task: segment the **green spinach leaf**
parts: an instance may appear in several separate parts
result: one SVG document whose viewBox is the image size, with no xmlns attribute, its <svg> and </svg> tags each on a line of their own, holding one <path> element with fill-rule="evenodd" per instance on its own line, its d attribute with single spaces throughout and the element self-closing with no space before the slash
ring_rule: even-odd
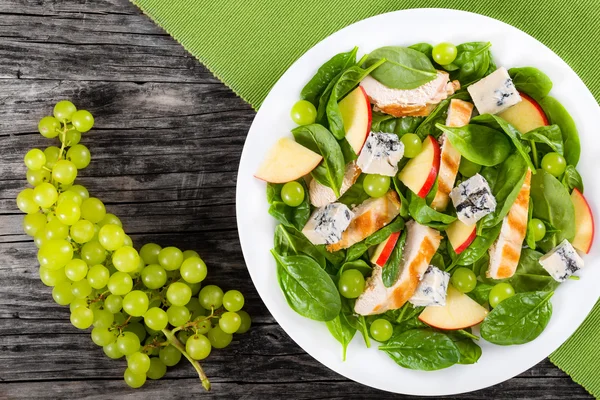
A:
<svg viewBox="0 0 600 400">
<path fill-rule="evenodd" d="M 353 245 L 347 249 L 346 256 L 346 262 L 359 259 L 371 246 L 378 244 L 382 242 L 389 237 L 392 233 L 400 231 L 404 228 L 404 221 L 401 217 L 397 217 L 394 221 L 374 233 L 362 241 Z"/>
<path fill-rule="evenodd" d="M 556 289 L 560 283 L 553 279 L 541 265 L 538 260 L 544 255 L 532 249 L 522 249 L 518 266 L 514 275 L 507 280 L 513 287 L 517 293 L 522 292 L 545 291 L 552 291 Z"/>
<path fill-rule="evenodd" d="M 564 156 L 568 164 L 576 167 L 579 160 L 581 151 L 579 135 L 574 121 L 568 112 L 560 102 L 551 96 L 547 96 L 539 102 L 551 124 L 555 124 L 559 126 L 561 131 L 564 145 Z"/>
<path fill-rule="evenodd" d="M 508 71 L 513 83 L 518 90 L 530 96 L 539 101 L 540 100 L 547 96 L 552 88 L 553 84 L 549 77 L 545 73 L 534 67 L 523 67 L 519 68 L 512 68 Z"/>
<path fill-rule="evenodd" d="M 482 78 L 489 73 L 491 59 L 491 55 L 490 51 L 491 43 L 487 42 L 470 42 L 457 45 L 457 56 L 452 64 L 459 68 L 451 73 L 451 79 L 458 79 L 462 85 L 470 84 Z"/>
<path fill-rule="evenodd" d="M 459 362 L 461 354 L 454 342 L 448 336 L 443 333 L 434 331 L 430 329 L 412 329 L 398 334 L 394 334 L 390 340 L 384 345 L 380 346 L 379 349 L 387 353 L 398 365 L 409 369 L 430 371 L 437 370 L 449 367 Z"/>
<path fill-rule="evenodd" d="M 385 286 L 389 288 L 393 286 L 396 282 L 399 276 L 400 269 L 400 265 L 402 261 L 404 247 L 406 242 L 407 231 L 405 229 L 401 234 L 389 258 L 385 264 L 382 271 L 382 280 Z"/>
<path fill-rule="evenodd" d="M 529 201 L 528 214 L 527 225 L 526 236 L 525 240 L 527 244 L 528 247 L 534 250 L 536 249 L 536 245 L 535 236 L 533 231 L 531 228 L 530 223 L 533 217 L 533 202 L 530 196 Z"/>
<path fill-rule="evenodd" d="M 416 130 L 424 119 L 424 117 L 407 117 L 397 118 L 391 115 L 377 112 L 373 112 L 372 116 L 371 131 L 376 132 L 394 133 L 400 137 L 407 133 L 414 133 Z"/>
<path fill-rule="evenodd" d="M 351 208 L 360 204 L 371 197 L 364 191 L 363 187 L 363 183 L 365 176 L 364 174 L 361 174 L 357 180 L 337 201 L 338 202 L 342 203 Z"/>
<path fill-rule="evenodd" d="M 341 72 L 333 78 L 329 83 L 324 90 L 320 96 L 317 109 L 317 113 L 316 122 L 320 124 L 325 125 L 328 123 L 326 111 L 328 102 L 334 87 L 341 76 L 343 72 Z"/>
<path fill-rule="evenodd" d="M 301 232 L 292 227 L 287 227 L 283 225 L 279 225 L 275 228 L 274 247 L 275 252 L 283 256 L 299 255 L 303 254 L 312 258 L 324 269 L 326 266 L 326 258 Z"/>
<path fill-rule="evenodd" d="M 460 358 L 458 362 L 460 364 L 474 364 L 478 361 L 481 356 L 482 352 L 481 348 L 475 343 L 469 335 L 464 334 L 459 331 L 450 331 L 446 332 L 447 336 L 453 341 L 460 353 Z"/>
<path fill-rule="evenodd" d="M 439 123 L 445 126 L 448 114 L 448 109 L 452 99 L 457 99 L 466 101 L 471 99 L 470 95 L 466 90 L 462 90 L 455 93 L 455 94 L 440 102 L 432 112 L 423 121 L 416 130 L 415 133 L 423 140 L 429 135 L 433 136 L 437 139 L 443 132 L 435 126 Z"/>
<path fill-rule="evenodd" d="M 347 348 L 353 338 L 355 334 L 357 329 L 350 322 L 346 313 L 342 311 L 338 315 L 338 316 L 331 320 L 326 322 L 326 325 L 329 331 L 336 340 L 342 344 L 342 360 L 345 361 L 346 359 Z"/>
<path fill-rule="evenodd" d="M 439 212 L 433 209 L 427 205 L 425 199 L 419 197 L 411 191 L 408 192 L 409 213 L 419 224 L 428 226 L 440 230 L 445 230 L 448 226 L 450 224 L 456 220 L 456 217 Z"/>
<path fill-rule="evenodd" d="M 543 144 L 548 146 L 551 151 L 557 152 L 562 155 L 564 155 L 564 152 L 562 136 L 560 128 L 558 125 L 551 125 L 538 128 L 524 134 L 520 137 L 524 140 L 529 140 L 535 143 Z M 549 152 L 547 150 L 543 152 Z"/>
<path fill-rule="evenodd" d="M 491 128 L 481 125 L 469 124 L 462 127 L 448 127 L 438 123 L 436 127 L 445 133 L 452 144 L 462 156 L 471 161 L 484 166 L 494 166 L 504 161 L 509 155 L 511 151 L 511 147 L 509 141 L 503 133 Z"/>
<path fill-rule="evenodd" d="M 310 204 L 309 200 L 308 189 L 303 179 L 295 181 L 299 183 L 303 186 L 305 193 L 304 199 L 300 205 L 296 207 L 291 207 L 284 203 L 281 197 L 281 191 L 284 184 L 279 184 L 267 183 L 267 199 L 270 206 L 268 212 L 282 224 L 301 230 L 307 222 L 310 217 Z"/>
<path fill-rule="evenodd" d="M 338 278 L 345 270 L 355 269 L 361 272 L 365 278 L 372 274 L 372 268 L 364 260 L 358 259 L 360 260 L 349 261 L 344 263 L 338 272 Z"/>
<path fill-rule="evenodd" d="M 414 89 L 427 83 L 436 78 L 437 72 L 432 64 L 426 55 L 416 50 L 410 48 L 394 46 L 388 46 L 377 49 L 370 53 L 364 64 L 367 67 L 374 65 L 379 59 L 386 59 L 385 63 L 371 73 L 371 76 L 386 86 L 391 88 L 407 90 Z"/>
<path fill-rule="evenodd" d="M 490 292 L 493 287 L 494 286 L 486 283 L 478 282 L 476 287 L 472 291 L 467 293 L 467 295 L 481 305 L 485 305 L 488 301 Z M 487 268 L 487 263 L 486 266 Z"/>
<path fill-rule="evenodd" d="M 562 179 L 562 183 L 567 189 L 570 194 L 576 187 L 582 194 L 584 189 L 582 177 L 578 172 L 574 166 L 568 165 L 566 169 Z"/>
</svg>

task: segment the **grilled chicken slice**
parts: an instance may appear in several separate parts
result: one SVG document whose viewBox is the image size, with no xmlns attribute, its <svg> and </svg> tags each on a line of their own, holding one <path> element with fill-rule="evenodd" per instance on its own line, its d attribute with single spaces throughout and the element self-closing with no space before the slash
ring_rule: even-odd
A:
<svg viewBox="0 0 600 400">
<path fill-rule="evenodd" d="M 397 117 L 414 116 L 428 116 L 438 103 L 445 99 L 461 87 L 458 81 L 449 82 L 449 74 L 444 71 L 438 71 L 435 79 L 417 88 L 409 90 L 395 89 L 387 87 L 369 75 L 361 81 L 360 85 L 365 91 L 371 103 L 375 105 L 374 110 L 383 112 Z"/>
<path fill-rule="evenodd" d="M 327 246 L 327 250 L 332 252 L 347 248 L 363 240 L 389 223 L 400 213 L 400 200 L 397 194 L 394 190 L 389 190 L 384 197 L 376 198 L 372 198 L 367 200 L 352 210 L 354 217 L 348 227 L 342 235 L 342 239 L 338 242 Z"/>
<path fill-rule="evenodd" d="M 398 279 L 392 287 L 386 288 L 382 280 L 382 268 L 374 266 L 373 273 L 367 284 L 365 290 L 358 298 L 355 304 L 355 313 L 362 315 L 380 314 L 389 310 L 398 309 L 412 297 L 440 244 L 441 236 L 437 230 L 419 224 L 414 221 L 406 223 L 407 235 Z"/>
<path fill-rule="evenodd" d="M 490 262 L 487 276 L 494 279 L 505 279 L 513 276 L 517 268 L 520 257 L 523 242 L 526 235 L 530 194 L 531 170 L 528 170 L 524 181 L 517 197 L 503 221 L 498 239 L 489 249 Z"/>
<path fill-rule="evenodd" d="M 338 198 L 330 187 L 321 184 L 314 179 L 309 183 L 309 197 L 312 205 L 316 207 L 322 207 L 328 204 L 335 202 Z M 362 172 L 354 160 L 346 166 L 345 174 L 339 194 L 343 195 L 356 181 Z"/>
<path fill-rule="evenodd" d="M 454 186 L 455 181 L 461 159 L 461 155 L 454 147 L 447 138 L 445 134 L 440 137 L 441 145 L 441 153 L 440 168 L 438 176 L 438 182 L 437 191 L 431 205 L 432 208 L 438 211 L 444 211 L 449 203 L 449 194 Z M 451 127 L 460 127 L 468 124 L 474 107 L 472 103 L 457 99 L 451 99 L 446 124 Z"/>
</svg>

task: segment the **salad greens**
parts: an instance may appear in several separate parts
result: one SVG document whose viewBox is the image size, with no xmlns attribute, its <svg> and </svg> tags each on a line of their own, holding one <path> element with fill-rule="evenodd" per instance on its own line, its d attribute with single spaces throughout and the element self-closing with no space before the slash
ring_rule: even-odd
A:
<svg viewBox="0 0 600 400">
<path fill-rule="evenodd" d="M 504 134 L 497 130 L 481 125 L 469 124 L 462 127 L 448 127 L 438 123 L 435 126 L 446 134 L 451 143 L 463 157 L 477 164 L 485 166 L 494 166 L 499 164 L 505 160 L 511 152 L 511 146 L 509 141 Z"/>
<path fill-rule="evenodd" d="M 401 234 L 394 248 L 390 257 L 384 266 L 382 270 L 382 280 L 385 287 L 392 287 L 395 283 L 400 272 L 400 267 L 402 259 L 404 248 L 406 241 L 406 229 Z"/>
<path fill-rule="evenodd" d="M 455 61 L 450 65 L 451 75 L 451 79 L 456 79 L 467 85 L 476 81 L 484 77 L 496 69 L 493 63 L 492 55 L 490 50 L 491 46 L 491 42 L 469 42 L 457 46 L 457 55 Z"/>
<path fill-rule="evenodd" d="M 267 200 L 270 206 L 269 209 L 269 213 L 283 225 L 294 227 L 299 230 L 301 230 L 309 219 L 311 211 L 309 197 L 306 183 L 302 180 L 296 181 L 303 186 L 305 190 L 305 194 L 304 199 L 300 205 L 296 207 L 292 207 L 284 203 L 281 197 L 281 191 L 284 184 L 267 184 Z"/>
<path fill-rule="evenodd" d="M 550 123 L 558 125 L 561 131 L 564 145 L 564 156 L 568 164 L 576 167 L 580 157 L 580 152 L 581 150 L 579 136 L 575 123 L 569 113 L 559 101 L 549 95 L 540 100 L 540 104 L 548 118 Z"/>
<path fill-rule="evenodd" d="M 532 97 L 537 100 L 540 100 L 546 97 L 554 85 L 548 76 L 538 69 L 533 67 L 522 67 L 520 68 L 512 68 L 508 71 L 513 83 L 519 92 L 522 92 Z"/>
</svg>

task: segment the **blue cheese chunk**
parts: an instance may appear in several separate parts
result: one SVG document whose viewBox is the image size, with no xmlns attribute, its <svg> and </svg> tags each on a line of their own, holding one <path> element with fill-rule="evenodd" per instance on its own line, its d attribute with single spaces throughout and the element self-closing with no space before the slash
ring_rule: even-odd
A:
<svg viewBox="0 0 600 400">
<path fill-rule="evenodd" d="M 408 301 L 415 306 L 444 306 L 446 303 L 446 298 L 450 274 L 437 268 L 436 266 L 429 265 L 420 282 L 414 294 Z"/>
<path fill-rule="evenodd" d="M 315 245 L 336 243 L 340 241 L 342 237 L 342 233 L 347 229 L 354 215 L 345 204 L 338 203 L 332 203 L 320 208 L 316 209 L 311 216 L 302 231 L 305 236 Z"/>
<path fill-rule="evenodd" d="M 404 152 L 404 146 L 396 134 L 381 133 L 371 132 L 368 137 L 358 158 L 357 163 L 362 172 L 370 174 L 378 174 L 388 176 L 394 176 L 398 171 L 398 162 L 402 159 Z"/>
<path fill-rule="evenodd" d="M 510 77 L 506 68 L 501 67 L 494 72 L 477 82 L 471 85 L 467 89 L 480 115 L 481 114 L 497 114 L 520 102 L 521 98 Z"/>
<path fill-rule="evenodd" d="M 563 282 L 569 278 L 574 273 L 584 266 L 584 261 L 570 243 L 565 239 L 553 249 L 539 259 L 539 262 L 546 271 L 558 282 Z"/>
<path fill-rule="evenodd" d="M 451 191 L 450 196 L 456 210 L 458 219 L 462 222 L 468 225 L 472 225 L 485 216 L 495 211 L 497 203 L 485 178 L 479 174 L 476 175 L 461 183 Z"/>
</svg>

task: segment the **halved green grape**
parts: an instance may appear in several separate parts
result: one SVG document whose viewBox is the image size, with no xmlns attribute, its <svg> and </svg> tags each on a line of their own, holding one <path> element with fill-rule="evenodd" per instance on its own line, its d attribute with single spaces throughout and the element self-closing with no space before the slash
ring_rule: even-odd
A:
<svg viewBox="0 0 600 400">
<path fill-rule="evenodd" d="M 147 265 L 152 264 L 158 264 L 158 255 L 163 248 L 157 244 L 153 243 L 146 243 L 140 248 L 139 254 Z"/>
<path fill-rule="evenodd" d="M 53 180 L 63 184 L 69 184 L 73 183 L 77 175 L 77 168 L 73 162 L 66 160 L 58 160 L 52 169 L 52 176 Z"/>
<path fill-rule="evenodd" d="M 554 152 L 550 152 L 545 155 L 542 159 L 541 163 L 541 167 L 547 172 L 556 177 L 560 177 L 564 172 L 567 165 L 566 161 L 564 157 L 558 153 Z"/>
<path fill-rule="evenodd" d="M 166 374 L 167 366 L 158 358 L 154 358 L 156 357 L 150 359 L 150 367 L 146 373 L 147 377 L 153 380 L 156 380 L 161 378 Z"/>
<path fill-rule="evenodd" d="M 44 229 L 45 234 L 46 238 L 50 240 L 55 239 L 66 239 L 69 234 L 69 227 L 61 222 L 57 219 L 49 219 Z"/>
<path fill-rule="evenodd" d="M 198 257 L 190 257 L 186 259 L 185 258 L 180 268 L 180 272 L 181 276 L 186 282 L 193 283 L 198 283 L 202 281 L 206 278 L 207 273 L 207 269 L 206 265 L 203 260 Z"/>
<path fill-rule="evenodd" d="M 159 357 L 162 362 L 169 367 L 174 366 L 181 360 L 182 353 L 173 346 L 169 345 L 162 348 L 159 353 Z"/>
<path fill-rule="evenodd" d="M 169 322 L 167 312 L 158 307 L 153 307 L 148 309 L 144 315 L 144 322 L 147 326 L 156 331 L 159 331 L 165 328 Z"/>
<path fill-rule="evenodd" d="M 79 220 L 73 224 L 70 228 L 70 234 L 72 239 L 77 243 L 81 244 L 89 242 L 94 237 L 95 233 L 94 225 L 92 222 L 85 220 Z"/>
<path fill-rule="evenodd" d="M 55 118 L 62 122 L 69 120 L 71 120 L 72 115 L 78 110 L 73 103 L 67 100 L 62 100 L 57 103 L 54 108 L 53 114 Z"/>
<path fill-rule="evenodd" d="M 104 346 L 103 349 L 105 355 L 112 359 L 118 359 L 122 357 L 124 355 L 119 349 L 116 341 Z"/>
<path fill-rule="evenodd" d="M 111 344 L 115 342 L 117 337 L 115 333 L 117 331 L 111 331 L 107 328 L 94 327 L 92 330 L 91 335 L 92 340 L 96 345 L 101 346 L 106 346 Z"/>
<path fill-rule="evenodd" d="M 124 295 L 130 292 L 133 286 L 133 282 L 131 277 L 128 273 L 118 271 L 111 275 L 108 282 L 107 286 L 109 290 L 112 294 L 120 295 Z"/>
<path fill-rule="evenodd" d="M 98 236 L 98 240 L 102 246 L 106 249 L 110 251 L 114 251 L 124 246 L 125 233 L 121 226 L 113 224 L 106 224 L 99 229 Z M 132 250 L 134 248 L 128 247 Z M 115 264 L 115 267 L 119 268 Z"/>
<path fill-rule="evenodd" d="M 86 168 L 89 164 L 91 160 L 91 155 L 89 149 L 85 146 L 80 144 L 76 144 L 71 147 L 67 152 L 66 156 L 67 160 L 71 161 L 78 169 L 82 169 Z"/>
<path fill-rule="evenodd" d="M 88 304 L 88 300 L 87 298 L 83 298 L 81 299 L 75 298 L 69 305 L 70 310 L 71 312 L 75 309 L 79 307 L 88 307 L 89 309 L 90 305 Z"/>
<path fill-rule="evenodd" d="M 58 197 L 58 193 L 56 189 L 52 184 L 46 182 L 40 184 L 33 189 L 33 199 L 37 205 L 43 208 L 49 208 L 56 202 Z"/>
<path fill-rule="evenodd" d="M 477 278 L 474 272 L 469 268 L 461 267 L 456 269 L 452 275 L 451 280 L 452 285 L 458 290 L 463 293 L 467 293 L 472 291 L 476 287 L 477 283 Z"/>
<path fill-rule="evenodd" d="M 404 146 L 404 157 L 410 158 L 414 158 L 421 152 L 422 146 L 422 142 L 419 136 L 413 133 L 408 133 L 403 135 L 400 139 Z"/>
<path fill-rule="evenodd" d="M 81 133 L 79 132 L 75 129 L 71 128 L 71 129 L 67 130 L 64 135 L 60 135 L 59 137 L 61 141 L 62 142 L 67 146 L 72 146 L 76 145 L 80 142 L 81 138 Z"/>
<path fill-rule="evenodd" d="M 107 296 L 105 300 L 104 301 L 104 307 L 109 311 L 114 314 L 118 313 L 121 311 L 123 298 L 119 295 L 112 294 L 108 296 Z"/>
<path fill-rule="evenodd" d="M 73 185 L 67 190 L 70 191 L 74 192 L 77 194 L 83 199 L 81 200 L 85 200 L 89 198 L 89 193 L 87 189 L 84 186 L 80 185 Z"/>
<path fill-rule="evenodd" d="M 171 305 L 167 310 L 167 314 L 168 318 L 170 324 L 177 327 L 182 325 L 189 321 L 191 315 L 189 311 L 186 307 L 182 306 Z"/>
<path fill-rule="evenodd" d="M 451 43 L 443 42 L 445 43 L 440 43 L 433 47 L 432 52 L 432 56 L 435 62 L 441 65 L 447 65 L 451 63 L 456 59 L 457 53 L 457 47 Z"/>
<path fill-rule="evenodd" d="M 170 271 L 177 270 L 181 265 L 183 261 L 183 253 L 178 248 L 174 247 L 166 247 L 161 250 L 158 255 L 158 262 L 165 270 Z"/>
<path fill-rule="evenodd" d="M 135 271 L 138 267 L 140 263 L 140 258 L 138 253 L 133 247 L 126 246 L 118 248 L 113 254 L 112 257 L 112 262 L 114 266 L 118 271 L 125 272 L 131 272 Z M 102 231 L 106 226 L 101 229 Z"/>
<path fill-rule="evenodd" d="M 314 123 L 316 119 L 317 115 L 317 111 L 314 105 L 308 101 L 304 100 L 300 100 L 293 105 L 290 114 L 293 121 L 299 125 L 306 125 Z"/>
<path fill-rule="evenodd" d="M 146 374 L 137 374 L 133 372 L 130 368 L 127 368 L 124 373 L 124 380 L 128 386 L 135 389 L 140 387 L 143 386 L 146 381 Z"/>
<path fill-rule="evenodd" d="M 33 149 L 29 150 L 26 154 L 24 158 L 24 162 L 27 168 L 33 171 L 37 171 L 43 168 L 46 163 L 46 159 L 45 155 L 42 150 L 36 148 Z"/>
<path fill-rule="evenodd" d="M 38 260 L 41 266 L 54 270 L 64 267 L 73 257 L 73 249 L 70 243 L 65 240 L 47 240 L 38 251 Z"/>
<path fill-rule="evenodd" d="M 207 334 L 207 336 L 212 346 L 219 349 L 227 347 L 231 343 L 233 336 L 232 334 L 226 333 L 218 326 L 214 326 Z"/>
<path fill-rule="evenodd" d="M 211 310 L 211 308 L 218 309 L 223 303 L 223 292 L 221 288 L 215 285 L 208 285 L 201 289 L 199 296 L 200 305 L 207 310 Z"/>
<path fill-rule="evenodd" d="M 106 286 L 108 282 L 110 277 L 110 272 L 104 265 L 98 264 L 89 268 L 87 275 L 87 279 L 91 287 L 95 289 L 100 289 Z"/>
<path fill-rule="evenodd" d="M 98 223 L 104 218 L 106 214 L 106 210 L 104 204 L 99 199 L 92 197 L 84 200 L 81 206 L 81 217 L 94 223 Z"/>
<path fill-rule="evenodd" d="M 379 342 L 385 342 L 390 339 L 393 333 L 393 326 L 389 321 L 385 319 L 380 318 L 373 321 L 370 327 L 370 333 L 373 338 L 374 339 Z"/>
<path fill-rule="evenodd" d="M 92 288 L 87 280 L 82 280 L 72 283 L 72 292 L 75 297 L 75 298 L 79 298 L 82 299 L 87 297 L 91 294 L 92 290 Z"/>
<path fill-rule="evenodd" d="M 250 329 L 251 325 L 251 318 L 247 312 L 242 310 L 241 310 L 236 313 L 240 316 L 241 320 L 241 324 L 236 333 L 241 334 L 245 333 Z"/>
<path fill-rule="evenodd" d="M 149 356 L 141 352 L 137 352 L 127 357 L 127 365 L 129 370 L 136 374 L 144 374 L 144 377 L 150 366 L 150 360 Z"/>
<path fill-rule="evenodd" d="M 543 221 L 540 221 L 542 220 L 536 218 L 532 218 L 529 223 L 529 228 L 533 233 L 534 239 L 536 242 L 541 240 L 545 237 L 546 233 L 546 227 Z"/>
<path fill-rule="evenodd" d="M 473 162 L 469 160 L 462 156 L 460 162 L 459 167 L 459 171 L 463 176 L 467 178 L 471 177 L 480 172 L 482 166 Z"/>
<path fill-rule="evenodd" d="M 364 179 L 363 184 L 363 188 L 366 194 L 370 196 L 375 198 L 384 196 L 390 188 L 390 177 L 376 174 L 367 174 Z"/>
<path fill-rule="evenodd" d="M 228 311 L 222 314 L 219 320 L 219 326 L 225 333 L 232 334 L 238 330 L 241 325 L 241 318 L 237 313 Z"/>
<path fill-rule="evenodd" d="M 365 280 L 363 274 L 358 270 L 354 269 L 350 269 L 344 271 L 341 275 L 338 284 L 338 288 L 342 296 L 347 298 L 352 299 L 356 298 L 363 292 L 365 284 Z"/>
<path fill-rule="evenodd" d="M 65 265 L 64 270 L 66 275 L 72 282 L 79 281 L 85 278 L 88 272 L 88 267 L 84 260 L 78 259 L 73 259 Z"/>
<path fill-rule="evenodd" d="M 73 125 L 78 131 L 83 133 L 88 132 L 92 128 L 94 123 L 94 119 L 92 115 L 89 111 L 85 110 L 79 110 L 74 112 L 71 119 Z"/>
<path fill-rule="evenodd" d="M 47 286 L 54 286 L 61 282 L 67 281 L 67 278 L 63 268 L 58 269 L 56 270 L 52 270 L 45 267 L 39 267 L 39 275 L 42 282 Z"/>
<path fill-rule="evenodd" d="M 70 321 L 72 325 L 79 329 L 87 329 L 92 325 L 93 321 L 94 315 L 93 311 L 88 308 L 84 307 L 78 307 L 72 311 L 70 317 Z"/>
<path fill-rule="evenodd" d="M 502 282 L 504 283 L 499 283 L 492 287 L 489 293 L 489 297 L 488 298 L 490 306 L 494 308 L 501 302 L 506 299 L 515 295 L 515 291 L 513 287 L 508 283 Z"/>
<path fill-rule="evenodd" d="M 51 172 L 45 169 L 43 169 L 36 171 L 28 170 L 26 174 L 26 178 L 29 184 L 35 187 L 43 183 L 51 181 Z"/>
<path fill-rule="evenodd" d="M 196 257 L 200 258 L 199 254 L 196 251 L 192 250 L 187 250 L 183 252 L 183 256 L 184 260 L 185 260 L 191 257 Z"/>
<path fill-rule="evenodd" d="M 38 125 L 38 129 L 41 135 L 47 138 L 53 138 L 57 136 L 61 127 L 60 121 L 54 117 L 50 116 L 46 116 L 41 119 Z"/>
<path fill-rule="evenodd" d="M 28 235 L 32 237 L 36 235 L 39 232 L 45 229 L 46 224 L 47 220 L 45 214 L 39 213 L 32 213 L 25 216 L 23 220 L 23 226 L 24 232 Z"/>
<path fill-rule="evenodd" d="M 106 251 L 102 245 L 96 240 L 92 240 L 84 244 L 81 249 L 80 252 L 82 259 L 89 265 L 93 265 L 102 264 L 106 259 Z"/>
<path fill-rule="evenodd" d="M 44 154 L 46 158 L 46 162 L 45 167 L 51 170 L 59 159 L 60 151 L 59 147 L 53 146 L 49 146 L 44 150 Z"/>
<path fill-rule="evenodd" d="M 303 201 L 305 197 L 305 192 L 303 186 L 299 183 L 295 181 L 286 183 L 282 188 L 281 193 L 282 200 L 285 204 L 292 207 L 296 207 L 300 205 Z"/>
<path fill-rule="evenodd" d="M 189 356 L 196 360 L 200 360 L 204 359 L 209 356 L 212 347 L 210 342 L 208 338 L 201 334 L 196 334 L 188 339 L 186 343 L 186 351 Z"/>
<path fill-rule="evenodd" d="M 125 295 L 123 299 L 123 310 L 132 316 L 138 317 L 143 316 L 148 309 L 149 300 L 147 295 L 143 292 L 139 290 L 133 290 Z"/>
<path fill-rule="evenodd" d="M 110 328 L 114 321 L 114 314 L 109 311 L 110 310 L 104 309 L 93 309 L 94 317 L 94 321 L 93 323 L 94 327 L 105 328 Z"/>
<path fill-rule="evenodd" d="M 16 199 L 17 207 L 23 212 L 27 214 L 32 214 L 38 212 L 41 206 L 35 200 L 35 189 L 28 188 L 23 190 L 18 194 Z"/>
<path fill-rule="evenodd" d="M 57 205 L 59 205 L 63 203 L 63 202 L 70 201 L 75 203 L 79 206 L 83 203 L 83 198 L 77 193 L 73 191 L 67 190 L 67 191 L 60 193 L 57 200 Z"/>
<path fill-rule="evenodd" d="M 162 287 L 166 283 L 167 279 L 167 274 L 165 270 L 161 266 L 157 264 L 150 264 L 144 268 L 141 272 L 141 277 L 142 281 L 147 288 L 152 289 L 158 289 Z"/>
<path fill-rule="evenodd" d="M 57 217 L 60 222 L 66 225 L 72 225 L 78 221 L 79 221 L 81 213 L 79 205 L 74 201 L 64 201 L 57 206 L 55 212 Z"/>
<path fill-rule="evenodd" d="M 140 340 L 136 334 L 132 332 L 124 331 L 117 339 L 117 344 L 119 349 L 123 354 L 127 356 L 139 351 L 140 345 Z"/>
<path fill-rule="evenodd" d="M 185 306 L 190 300 L 192 295 L 191 290 L 185 283 L 179 282 L 174 282 L 169 285 L 166 295 L 168 301 L 172 304 L 178 306 Z"/>
<path fill-rule="evenodd" d="M 243 306 L 245 301 L 242 293 L 236 290 L 229 290 L 224 294 L 223 299 L 223 305 L 227 311 L 238 312 Z"/>
<path fill-rule="evenodd" d="M 55 302 L 60 305 L 67 305 L 71 303 L 75 298 L 71 291 L 71 281 L 64 281 L 56 284 L 52 291 L 52 296 Z"/>
</svg>

